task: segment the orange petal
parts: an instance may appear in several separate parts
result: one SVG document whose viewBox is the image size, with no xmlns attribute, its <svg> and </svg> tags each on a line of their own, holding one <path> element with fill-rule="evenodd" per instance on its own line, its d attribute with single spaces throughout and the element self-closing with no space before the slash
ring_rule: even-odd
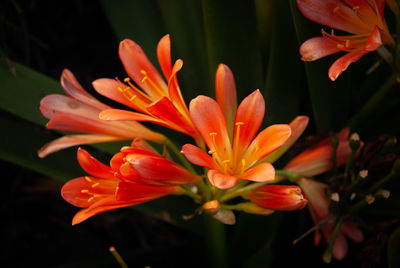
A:
<svg viewBox="0 0 400 268">
<path fill-rule="evenodd" d="M 337 48 L 337 44 L 331 41 L 324 37 L 315 37 L 305 41 L 300 47 L 300 50 L 301 60 L 306 61 L 313 61 L 341 51 L 341 50 Z"/>
<path fill-rule="evenodd" d="M 92 82 L 94 89 L 100 94 L 106 97 L 122 104 L 133 109 L 145 112 L 145 108 L 150 102 L 143 97 L 139 94 L 136 94 L 135 100 L 132 102 L 121 93 L 119 89 L 125 89 L 126 87 L 119 82 L 113 79 L 104 78 L 98 79 Z"/>
<path fill-rule="evenodd" d="M 137 204 L 137 203 L 129 201 L 117 201 L 115 197 L 116 196 L 109 196 L 97 202 L 95 207 L 91 207 L 84 209 L 80 210 L 74 217 L 72 221 L 72 225 L 75 225 L 80 223 L 93 216 L 102 212 L 120 208 L 130 206 Z"/>
<path fill-rule="evenodd" d="M 336 237 L 333 248 L 333 255 L 336 260 L 342 260 L 346 255 L 348 251 L 348 244 L 344 235 L 341 231 L 339 231 Z M 327 243 L 329 243 L 331 235 L 329 235 L 326 239 Z"/>
<path fill-rule="evenodd" d="M 256 90 L 242 101 L 237 110 L 235 120 L 235 125 L 241 123 L 234 128 L 234 152 L 240 155 L 246 150 L 252 140 L 253 140 L 259 129 L 263 120 L 265 109 L 265 103 L 264 99 L 259 90 Z"/>
<path fill-rule="evenodd" d="M 216 87 L 216 99 L 222 110 L 226 120 L 228 131 L 231 139 L 233 137 L 234 121 L 236 113 L 237 105 L 237 96 L 235 83 L 233 74 L 228 66 L 223 64 L 219 64 L 216 74 L 215 89 Z"/>
<path fill-rule="evenodd" d="M 301 135 L 308 124 L 309 120 L 310 119 L 306 116 L 297 116 L 289 125 L 291 129 L 291 135 L 287 141 L 278 149 L 268 155 L 264 158 L 263 157 L 262 161 L 273 163 L 278 159 L 294 144 Z"/>
<path fill-rule="evenodd" d="M 160 66 L 166 79 L 168 79 L 171 75 L 171 71 L 172 69 L 170 47 L 171 47 L 170 42 L 170 38 L 169 34 L 167 34 L 160 40 L 157 46 L 157 55 Z"/>
<path fill-rule="evenodd" d="M 140 71 L 145 71 L 147 75 L 155 84 L 159 88 L 165 91 L 167 90 L 167 86 L 159 73 L 153 65 L 149 60 L 144 52 L 140 46 L 131 40 L 125 39 L 120 43 L 119 50 L 119 55 L 122 62 L 128 75 L 132 78 L 139 87 L 143 88 L 147 88 L 145 84 L 142 81 L 144 76 Z"/>
<path fill-rule="evenodd" d="M 249 169 L 244 176 L 239 179 L 260 182 L 264 182 L 273 181 L 275 178 L 275 170 L 273 166 L 269 163 L 261 163 Z"/>
<path fill-rule="evenodd" d="M 200 95 L 194 99 L 190 103 L 190 115 L 193 122 L 195 126 L 200 133 L 206 143 L 208 147 L 211 151 L 216 150 L 218 157 L 222 159 L 219 160 L 231 159 L 232 151 L 230 142 L 229 137 L 227 131 L 225 119 L 220 107 L 217 102 L 210 98 L 205 96 Z"/>
<path fill-rule="evenodd" d="M 146 121 L 154 123 L 167 125 L 161 120 L 159 120 L 155 118 L 145 114 L 134 112 L 126 110 L 114 109 L 109 109 L 103 111 L 99 113 L 99 117 L 101 120 L 110 121 Z"/>
<path fill-rule="evenodd" d="M 207 174 L 210 182 L 211 182 L 212 185 L 222 190 L 225 190 L 233 187 L 237 184 L 238 180 L 238 178 L 234 176 L 227 175 L 219 172 L 219 171 L 212 169 L 210 170 L 209 170 Z"/>
<path fill-rule="evenodd" d="M 193 145 L 189 144 L 185 144 L 182 148 L 181 153 L 183 153 L 188 160 L 193 164 L 209 168 L 210 169 L 215 169 L 216 167 L 215 162 L 212 157 L 211 157 L 205 152 L 199 148 Z"/>
<path fill-rule="evenodd" d="M 283 145 L 291 135 L 291 129 L 289 125 L 281 124 L 276 124 L 268 127 L 258 134 L 249 147 L 245 155 L 246 163 L 247 166 L 250 166 L 262 158 L 271 153 Z"/>
<path fill-rule="evenodd" d="M 165 122 L 167 127 L 172 128 L 176 130 L 192 136 L 197 135 L 195 130 L 186 117 L 178 111 L 172 102 L 166 97 L 163 97 L 158 100 L 152 103 L 147 109 L 153 116 Z"/>
<path fill-rule="evenodd" d="M 61 83 L 62 87 L 66 93 L 67 94 L 77 100 L 81 102 L 94 107 L 100 110 L 106 109 L 110 107 L 100 102 L 92 96 L 85 90 L 83 88 L 72 73 L 68 69 L 64 69 L 62 73 L 61 79 Z"/>
<path fill-rule="evenodd" d="M 146 202 L 163 197 L 163 196 L 171 194 L 175 192 L 175 187 L 166 187 L 156 186 L 158 187 L 142 185 L 128 182 L 120 182 L 118 186 L 118 190 L 116 195 L 116 199 L 120 201 L 134 201 L 140 203 Z"/>
<path fill-rule="evenodd" d="M 124 138 L 114 136 L 95 134 L 84 134 L 82 135 L 67 135 L 52 141 L 48 143 L 38 150 L 38 157 L 43 158 L 49 154 L 56 152 L 60 150 L 79 145 L 88 144 L 100 143 L 118 141 Z"/>
<path fill-rule="evenodd" d="M 80 117 L 84 117 L 93 119 L 97 119 L 100 110 L 98 109 L 78 101 L 70 97 L 63 95 L 53 94 L 45 97 L 41 100 L 40 104 L 40 108 L 42 115 L 49 119 L 53 118 L 56 115 L 61 113 L 75 115 Z"/>
<path fill-rule="evenodd" d="M 93 176 L 101 178 L 108 179 L 112 180 L 115 179 L 114 172 L 110 167 L 102 163 L 97 160 L 86 151 L 84 149 L 80 148 L 79 147 L 77 154 L 77 158 L 79 163 L 83 170 L 85 170 L 85 171 Z"/>
<path fill-rule="evenodd" d="M 327 185 L 310 179 L 302 178 L 296 182 L 300 186 L 309 202 L 310 207 L 315 213 L 315 220 L 325 219 L 329 214 L 329 200 L 325 193 Z"/>
<path fill-rule="evenodd" d="M 118 182 L 118 180 L 114 180 L 104 179 L 93 177 L 86 176 L 73 179 L 64 184 L 61 190 L 62 197 L 68 202 L 75 206 L 82 207 L 88 207 L 92 205 L 107 196 L 115 193 Z"/>
<path fill-rule="evenodd" d="M 183 65 L 183 61 L 179 59 L 175 62 L 175 63 L 168 81 L 168 91 L 169 97 L 171 101 L 179 111 L 185 118 L 188 121 L 190 121 L 188 109 L 183 98 L 177 79 L 177 75 L 178 71 L 180 71 Z"/>
</svg>

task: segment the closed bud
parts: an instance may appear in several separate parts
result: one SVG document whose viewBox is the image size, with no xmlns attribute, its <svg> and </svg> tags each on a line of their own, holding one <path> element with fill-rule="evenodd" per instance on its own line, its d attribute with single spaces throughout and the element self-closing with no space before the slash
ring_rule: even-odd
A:
<svg viewBox="0 0 400 268">
<path fill-rule="evenodd" d="M 220 204 L 218 200 L 211 200 L 213 201 L 209 201 L 203 204 L 202 209 L 203 207 L 203 210 L 212 215 L 215 215 L 220 209 Z"/>
</svg>

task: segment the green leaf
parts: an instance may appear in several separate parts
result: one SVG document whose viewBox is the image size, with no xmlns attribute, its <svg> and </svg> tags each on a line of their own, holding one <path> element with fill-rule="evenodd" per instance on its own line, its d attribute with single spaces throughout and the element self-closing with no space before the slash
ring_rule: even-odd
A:
<svg viewBox="0 0 400 268">
<path fill-rule="evenodd" d="M 148 0 L 144 1 L 138 0 L 117 0 L 113 1 L 101 0 L 102 6 L 119 41 L 121 41 L 126 38 L 131 39 L 140 45 L 147 54 L 149 58 L 153 63 L 157 62 L 156 51 L 156 47 L 158 42 L 165 33 L 164 27 L 162 23 L 160 14 L 155 0 Z"/>
<path fill-rule="evenodd" d="M 288 123 L 300 113 L 300 106 L 303 98 L 307 93 L 305 89 L 305 79 L 304 66 L 300 59 L 294 26 L 291 17 L 289 1 L 273 1 L 274 14 L 272 23 L 270 51 L 267 74 L 266 86 L 264 92 L 265 92 L 267 112 L 266 119 L 269 124 L 274 123 Z"/>
<path fill-rule="evenodd" d="M 400 248 L 400 227 L 398 227 L 392 234 L 389 239 L 388 244 L 388 259 L 389 267 L 391 268 L 400 267 L 400 254 L 399 256 Z"/>
<path fill-rule="evenodd" d="M 334 55 L 333 57 L 328 57 L 312 62 L 305 62 L 306 75 L 308 83 L 309 94 L 313 110 L 314 118 L 317 129 L 321 133 L 326 133 L 332 129 L 337 130 L 344 126 L 348 117 L 350 101 L 349 72 L 344 72 L 334 83 L 328 78 L 328 71 L 329 67 L 338 56 Z M 290 1 L 291 9 L 298 40 L 300 45 L 307 39 L 312 37 L 319 36 L 322 26 L 307 20 L 299 11 L 295 1 Z"/>
<path fill-rule="evenodd" d="M 201 2 L 193 0 L 189 1 L 185 0 L 172 0 L 168 1 L 158 0 L 158 3 L 165 26 L 171 38 L 171 47 L 175 55 L 172 59 L 180 58 L 184 60 L 184 65 L 179 74 L 179 82 L 184 95 L 187 99 L 192 98 L 199 94 L 205 94 L 210 95 L 214 87 L 210 82 L 204 33 L 201 9 Z"/>
<path fill-rule="evenodd" d="M 215 74 L 218 64 L 223 63 L 229 66 L 234 74 L 238 91 L 238 97 L 241 99 L 253 91 L 261 87 L 263 83 L 263 73 L 261 59 L 260 45 L 258 37 L 256 15 L 253 1 L 231 1 L 225 0 L 219 1 L 207 0 L 203 0 L 202 5 L 203 15 L 210 75 L 215 82 Z"/>
<path fill-rule="evenodd" d="M 76 149 L 68 149 L 58 153 L 49 156 L 44 159 L 40 159 L 37 155 L 37 151 L 43 144 L 56 137 L 55 133 L 45 130 L 44 128 L 11 115 L 1 111 L 0 116 L 0 124 L 2 127 L 0 134 L 0 158 L 40 173 L 44 175 L 64 181 L 68 180 L 83 174 L 82 170 L 79 166 L 76 159 Z"/>
</svg>

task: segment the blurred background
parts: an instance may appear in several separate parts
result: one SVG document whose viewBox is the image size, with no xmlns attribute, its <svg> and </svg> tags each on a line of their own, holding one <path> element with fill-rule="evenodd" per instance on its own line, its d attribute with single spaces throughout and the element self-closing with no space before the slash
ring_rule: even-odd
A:
<svg viewBox="0 0 400 268">
<path fill-rule="evenodd" d="M 76 148 L 67 149 L 42 159 L 38 158 L 36 152 L 44 144 L 60 136 L 60 132 L 45 130 L 46 119 L 39 113 L 40 98 L 52 93 L 62 93 L 58 78 L 65 67 L 73 72 L 84 88 L 103 101 L 108 101 L 94 92 L 90 82 L 98 78 L 127 77 L 118 57 L 118 43 L 126 37 L 140 44 L 157 68 L 155 51 L 158 40 L 167 33 L 171 35 L 173 61 L 179 58 L 184 59 L 184 66 L 179 75 L 179 82 L 186 101 L 200 94 L 214 96 L 214 74 L 219 63 L 226 63 L 234 73 L 240 100 L 256 89 L 260 89 L 267 102 L 265 124 L 290 122 L 297 115 L 303 114 L 312 118 L 304 136 L 286 159 L 279 160 L 278 166 L 310 144 L 314 143 L 324 136 L 349 124 L 367 142 L 382 134 L 399 136 L 400 90 L 391 91 L 368 113 L 358 114 L 363 105 L 390 76 L 391 69 L 373 52 L 352 66 L 334 83 L 328 79 L 327 71 L 335 56 L 304 65 L 298 53 L 299 44 L 308 38 L 319 35 L 321 26 L 306 20 L 297 10 L 295 1 L 262 0 L 246 1 L 179 0 L 51 1 L 25 0 L 5 0 L 0 3 L 0 115 L 1 226 L 2 247 L 0 261 L 1 267 L 120 267 L 108 250 L 110 246 L 115 246 L 130 267 L 206 267 L 211 260 L 206 258 L 205 234 L 201 215 L 184 222 L 181 215 L 191 215 L 196 208 L 192 201 L 183 197 L 169 197 L 134 208 L 122 209 L 101 214 L 77 226 L 71 226 L 72 217 L 79 210 L 63 200 L 59 192 L 65 181 L 83 174 L 76 160 Z M 270 267 L 298 265 L 324 266 L 321 256 L 326 246 L 313 247 L 313 234 L 293 246 L 291 242 L 313 226 L 307 210 L 293 212 L 277 213 L 267 217 L 238 214 L 236 226 L 227 226 L 228 260 L 229 267 Z M 364 244 L 350 243 L 349 255 L 343 262 L 333 262 L 329 267 L 387 267 L 387 241 L 398 223 L 400 195 L 394 190 L 391 206 L 377 202 L 375 210 L 386 207 L 388 212 L 383 221 L 379 213 L 368 215 L 370 227 Z M 106 164 L 111 155 L 119 150 L 121 144 L 84 147 Z M 183 143 L 182 136 L 169 132 L 177 142 Z M 390 28 L 394 23 L 394 16 L 387 11 Z M 400 244 L 393 244 L 394 250 L 400 249 Z"/>
</svg>

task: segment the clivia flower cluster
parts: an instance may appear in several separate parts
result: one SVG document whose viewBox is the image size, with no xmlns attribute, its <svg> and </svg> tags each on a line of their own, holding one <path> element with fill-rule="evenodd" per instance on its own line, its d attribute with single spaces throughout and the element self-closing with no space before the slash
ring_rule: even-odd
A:
<svg viewBox="0 0 400 268">
<path fill-rule="evenodd" d="M 49 120 L 47 128 L 70 131 L 79 133 L 64 136 L 43 146 L 38 153 L 41 157 L 72 146 L 115 141 L 130 141 L 129 146 L 124 146 L 111 159 L 109 165 L 101 163 L 83 149 L 79 148 L 77 154 L 78 162 L 87 175 L 70 180 L 62 187 L 61 194 L 66 201 L 82 209 L 73 217 L 72 224 L 78 224 L 101 212 L 144 203 L 170 195 L 185 195 L 191 197 L 198 206 L 198 211 L 204 211 L 225 224 L 235 224 L 234 210 L 266 216 L 277 211 L 299 210 L 307 205 L 315 225 L 315 245 L 319 244 L 322 234 L 329 245 L 326 259 L 341 259 L 347 254 L 347 237 L 357 242 L 363 241 L 364 236 L 353 219 L 330 210 L 332 197 L 327 192 L 329 185 L 312 178 L 349 163 L 359 152 L 362 142 L 354 149 L 349 142 L 349 129 L 345 128 L 335 136 L 337 143 L 334 147 L 327 138 L 317 145 L 304 151 L 289 161 L 282 170 L 276 169 L 272 164 L 289 149 L 302 134 L 308 123 L 308 116 L 298 116 L 289 124 L 275 124 L 260 130 L 265 115 L 265 102 L 260 90 L 255 90 L 238 104 L 234 76 L 228 66 L 221 63 L 216 71 L 215 82 L 216 100 L 201 94 L 186 104 L 179 85 L 177 75 L 183 67 L 183 61 L 179 59 L 172 63 L 170 38 L 168 34 L 158 42 L 157 55 L 162 74 L 153 66 L 140 46 L 131 40 L 123 40 L 119 47 L 119 56 L 129 77 L 122 79 L 97 78 L 92 84 L 98 93 L 125 106 L 127 109 L 115 109 L 97 100 L 82 87 L 70 71 L 64 70 L 61 77 L 61 85 L 67 95 L 50 95 L 43 98 L 40 105 L 41 113 Z M 328 73 L 331 80 L 335 80 L 347 67 L 367 53 L 394 42 L 388 30 L 383 14 L 384 0 L 325 0 L 297 0 L 298 8 L 308 19 L 354 35 L 344 36 L 322 30 L 322 37 L 311 38 L 301 45 L 300 53 L 304 61 L 312 61 L 339 52 L 347 52 L 331 66 Z M 160 125 L 191 137 L 193 142 L 176 146 L 168 137 L 143 125 L 142 121 Z M 279 184 L 286 178 L 294 185 Z M 154 148 L 161 144 L 164 149 L 161 153 Z"/>
</svg>

